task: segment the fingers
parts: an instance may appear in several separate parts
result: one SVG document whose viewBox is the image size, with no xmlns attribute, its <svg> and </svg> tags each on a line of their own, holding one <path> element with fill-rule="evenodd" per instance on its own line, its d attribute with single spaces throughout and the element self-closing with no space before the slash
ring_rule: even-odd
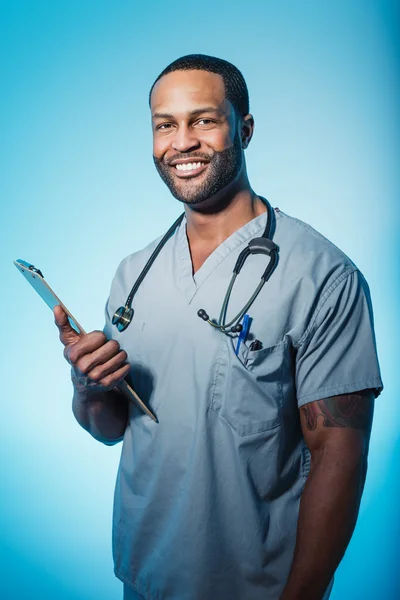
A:
<svg viewBox="0 0 400 600">
<path fill-rule="evenodd" d="M 127 353 L 120 349 L 119 343 L 115 340 L 107 340 L 103 331 L 94 331 L 87 334 L 80 335 L 72 328 L 68 320 L 68 316 L 60 306 L 55 306 L 54 311 L 55 322 L 60 332 L 60 339 L 64 346 L 64 356 L 73 369 L 74 383 L 80 387 L 89 388 L 113 388 L 129 373 L 130 365 L 126 363 Z"/>
<path fill-rule="evenodd" d="M 117 371 L 124 367 L 127 363 L 125 362 L 127 357 L 126 353 L 122 351 L 105 363 L 100 364 L 95 367 L 85 374 L 93 381 L 98 382 L 103 384 L 103 380 L 107 378 L 107 376 L 113 374 Z"/>
<path fill-rule="evenodd" d="M 107 339 L 103 332 L 99 331 L 94 331 L 82 337 L 77 343 L 65 348 L 64 353 L 65 357 L 70 364 L 79 369 L 80 372 L 86 374 L 95 367 L 106 362 L 120 352 L 120 347 L 117 341 Z M 124 357 L 121 362 L 123 362 L 128 357 L 124 351 Z"/>
<path fill-rule="evenodd" d="M 114 340 L 108 340 L 101 347 L 92 352 L 88 352 L 79 345 L 72 346 L 69 352 L 69 362 L 81 373 L 89 376 L 95 379 L 100 379 L 108 373 L 120 367 L 127 359 L 127 353 L 123 350 L 121 350 L 119 344 Z M 99 332 L 92 332 L 97 334 Z"/>
<path fill-rule="evenodd" d="M 110 340 L 110 345 L 103 331 L 94 331 L 78 337 L 78 340 L 74 343 L 66 347 L 64 351 L 64 355 L 68 362 L 75 364 L 84 356 L 88 354 L 91 354 L 102 348 L 108 343 L 107 349 L 100 352 L 100 356 L 104 351 L 105 353 L 104 359 L 106 360 L 117 353 L 119 346 L 116 341 Z"/>
<path fill-rule="evenodd" d="M 126 363 L 128 357 L 125 351 L 120 349 L 119 343 L 115 340 L 107 340 L 103 332 L 95 331 L 84 336 L 77 342 L 71 346 L 65 348 L 64 353 L 66 358 L 71 365 L 80 384 L 92 388 L 99 386 L 112 389 L 129 373 L 130 365 Z"/>
<path fill-rule="evenodd" d="M 66 313 L 60 306 L 56 306 L 53 311 L 55 317 L 55 321 L 60 333 L 60 341 L 65 345 L 64 356 L 69 363 L 75 363 L 82 355 L 95 351 L 106 343 L 107 339 L 103 331 L 95 331 L 88 334 L 78 334 L 71 326 Z M 108 358 L 116 353 L 109 353 Z"/>
<path fill-rule="evenodd" d="M 104 375 L 100 379 L 96 379 L 97 375 L 89 374 L 89 378 L 96 383 L 106 388 L 112 389 L 123 379 L 129 374 L 130 369 L 130 365 L 127 363 L 123 363 L 120 368 L 107 374 L 107 369 L 104 370 Z"/>
<path fill-rule="evenodd" d="M 99 365 L 93 370 L 86 375 L 79 373 L 73 367 L 73 377 L 72 377 L 74 385 L 79 391 L 85 390 L 94 392 L 110 390 L 117 386 L 119 382 L 127 376 L 130 370 L 130 365 L 124 362 L 120 364 L 121 356 L 116 356 L 105 364 Z"/>
<path fill-rule="evenodd" d="M 55 322 L 59 330 L 59 336 L 62 343 L 66 346 L 74 343 L 81 337 L 72 327 L 69 322 L 68 316 L 61 306 L 56 305 L 53 310 Z"/>
</svg>

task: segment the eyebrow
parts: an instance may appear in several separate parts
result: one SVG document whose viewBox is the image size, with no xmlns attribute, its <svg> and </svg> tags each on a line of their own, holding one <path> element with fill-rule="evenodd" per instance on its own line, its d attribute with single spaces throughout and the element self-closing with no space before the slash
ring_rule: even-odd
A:
<svg viewBox="0 0 400 600">
<path fill-rule="evenodd" d="M 194 117 L 204 113 L 214 112 L 218 112 L 218 108 L 210 106 L 208 107 L 200 108 L 192 110 L 189 114 L 192 117 Z M 162 118 L 163 119 L 175 119 L 174 115 L 173 115 L 169 113 L 155 113 L 152 115 L 152 119 Z"/>
</svg>

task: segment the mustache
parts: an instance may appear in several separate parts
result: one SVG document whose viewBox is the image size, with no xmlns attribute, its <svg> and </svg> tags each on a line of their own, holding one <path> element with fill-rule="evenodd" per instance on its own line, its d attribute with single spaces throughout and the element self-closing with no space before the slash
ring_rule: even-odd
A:
<svg viewBox="0 0 400 600">
<path fill-rule="evenodd" d="M 208 155 L 204 153 L 198 153 L 194 154 L 190 153 L 180 153 L 171 157 L 170 157 L 166 160 L 159 161 L 169 166 L 173 161 L 181 159 L 203 159 L 209 162 L 212 159 L 213 155 Z"/>
</svg>

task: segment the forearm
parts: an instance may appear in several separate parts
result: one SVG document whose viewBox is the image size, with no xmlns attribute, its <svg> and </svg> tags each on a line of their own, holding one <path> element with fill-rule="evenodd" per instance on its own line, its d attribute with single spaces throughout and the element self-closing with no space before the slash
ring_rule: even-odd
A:
<svg viewBox="0 0 400 600">
<path fill-rule="evenodd" d="M 75 417 L 79 424 L 96 439 L 108 445 L 111 445 L 119 441 L 123 436 L 126 428 L 128 417 L 128 401 L 123 395 L 114 390 L 95 393 L 89 390 L 79 390 L 74 386 L 74 392 L 72 408 Z"/>
<path fill-rule="evenodd" d="M 298 523 L 296 544 L 293 561 L 287 584 L 280 600 L 321 600 L 350 540 L 356 522 L 366 471 L 366 457 L 362 451 L 352 456 L 326 448 L 312 463 L 311 470 L 301 500 Z"/>
</svg>

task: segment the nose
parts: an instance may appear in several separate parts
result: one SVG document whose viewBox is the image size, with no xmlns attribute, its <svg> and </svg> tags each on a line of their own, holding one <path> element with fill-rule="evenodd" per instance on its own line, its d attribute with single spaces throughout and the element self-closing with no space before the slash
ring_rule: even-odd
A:
<svg viewBox="0 0 400 600">
<path fill-rule="evenodd" d="M 172 145 L 175 150 L 179 152 L 189 152 L 195 149 L 198 149 L 200 145 L 200 141 L 196 138 L 195 131 L 186 125 L 181 125 L 176 132 L 173 140 Z"/>
</svg>

